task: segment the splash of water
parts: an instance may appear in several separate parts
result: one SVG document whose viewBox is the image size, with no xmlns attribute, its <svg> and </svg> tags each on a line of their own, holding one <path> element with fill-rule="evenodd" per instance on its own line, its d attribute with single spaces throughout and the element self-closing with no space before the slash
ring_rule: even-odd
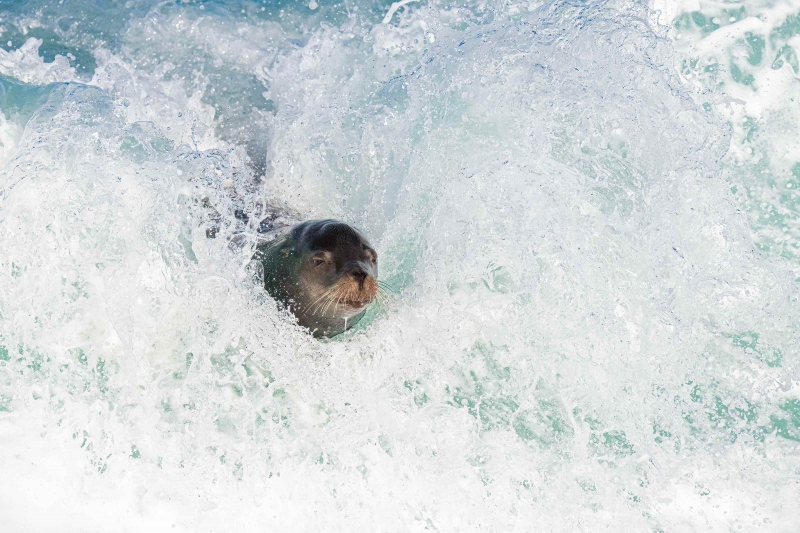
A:
<svg viewBox="0 0 800 533">
<path fill-rule="evenodd" d="M 740 134 L 701 104 L 673 67 L 679 57 L 646 8 L 634 3 L 451 6 L 445 3 L 399 6 L 387 24 L 388 5 L 343 3 L 333 6 L 261 5 L 254 2 L 136 3 L 108 15 L 107 29 L 67 17 L 42 3 L 8 14 L 12 45 L 2 54 L 3 178 L 0 184 L 0 360 L 3 455 L 0 465 L 19 482 L 0 491 L 0 517 L 20 530 L 54 530 L 65 523 L 114 530 L 123 515 L 130 528 L 329 530 L 525 530 L 726 528 L 759 524 L 791 530 L 800 424 L 797 287 L 788 265 L 759 254 L 745 213 L 725 178 L 730 143 Z M 255 239 L 233 214 L 238 209 L 254 214 L 266 204 L 286 206 L 308 217 L 334 216 L 359 224 L 380 251 L 384 278 L 396 289 L 395 302 L 341 338 L 318 342 L 296 327 L 251 280 L 248 249 L 227 246 L 231 232 Z M 206 239 L 210 204 L 219 215 L 220 238 Z"/>
</svg>

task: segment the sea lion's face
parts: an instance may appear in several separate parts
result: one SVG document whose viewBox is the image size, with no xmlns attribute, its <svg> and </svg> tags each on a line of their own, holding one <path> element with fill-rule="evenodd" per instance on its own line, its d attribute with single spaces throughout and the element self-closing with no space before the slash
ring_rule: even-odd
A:
<svg viewBox="0 0 800 533">
<path fill-rule="evenodd" d="M 346 224 L 333 221 L 324 221 L 306 231 L 303 237 L 303 247 L 306 251 L 298 275 L 298 280 L 303 290 L 303 313 L 322 317 L 347 319 L 362 312 L 376 297 L 378 292 L 377 275 L 377 254 L 366 239 L 357 231 Z"/>
</svg>

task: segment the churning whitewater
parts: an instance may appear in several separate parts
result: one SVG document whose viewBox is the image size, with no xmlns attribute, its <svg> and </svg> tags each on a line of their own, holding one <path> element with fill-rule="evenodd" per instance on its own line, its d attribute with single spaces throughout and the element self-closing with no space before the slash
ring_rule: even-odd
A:
<svg viewBox="0 0 800 533">
<path fill-rule="evenodd" d="M 800 183 L 800 6 L 795 2 L 600 1 L 184 0 L 25 0 L 0 3 L 0 468 L 0 524 L 14 532 L 417 531 L 797 531 L 800 526 Z M 333 339 L 316 339 L 266 293 L 252 266 L 260 219 L 277 212 L 342 220 L 362 230 L 381 258 L 381 278 L 393 289 L 391 303 L 371 307 L 355 327 Z"/>
</svg>

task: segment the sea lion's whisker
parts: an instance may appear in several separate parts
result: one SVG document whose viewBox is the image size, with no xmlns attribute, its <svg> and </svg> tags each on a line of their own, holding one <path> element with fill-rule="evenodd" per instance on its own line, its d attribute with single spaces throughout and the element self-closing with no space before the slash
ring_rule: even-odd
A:
<svg viewBox="0 0 800 533">
<path fill-rule="evenodd" d="M 381 288 L 382 288 L 388 292 L 394 293 L 395 292 L 394 288 L 389 285 L 389 284 L 385 282 L 380 280 L 376 280 L 377 285 Z"/>
<path fill-rule="evenodd" d="M 375 297 L 373 301 L 374 302 L 380 307 L 384 306 L 384 301 L 383 297 L 380 293 L 376 293 Z"/>
<path fill-rule="evenodd" d="M 387 304 L 394 301 L 394 295 L 386 291 L 383 287 L 379 287 L 378 293 L 387 303 Z"/>
<path fill-rule="evenodd" d="M 325 291 L 315 300 L 309 305 L 309 307 L 315 304 L 327 296 L 337 288 L 333 287 Z"/>
<path fill-rule="evenodd" d="M 312 311 L 314 313 L 318 312 L 322 307 L 329 303 L 330 299 L 334 296 L 333 295 L 329 295 L 326 299 L 320 302 Z"/>
<path fill-rule="evenodd" d="M 332 297 L 333 294 L 337 289 L 336 285 L 328 290 L 324 291 L 322 295 L 309 305 L 309 308 L 315 307 L 310 312 L 314 313 L 316 308 L 324 304 L 326 300 L 322 299 Z"/>
<path fill-rule="evenodd" d="M 334 286 L 335 291 L 335 295 L 339 296 L 340 297 L 342 289 L 342 287 L 341 283 L 336 283 Z M 327 311 L 334 299 L 332 295 L 327 304 L 324 308 L 322 312 L 323 316 L 327 316 Z M 335 305 L 334 306 L 334 310 L 338 304 L 338 300 L 340 298 L 337 298 L 337 304 Z"/>
<path fill-rule="evenodd" d="M 327 316 L 327 311 L 328 309 L 334 301 L 336 297 L 336 293 L 330 295 L 330 297 L 326 299 L 325 304 L 321 309 L 320 313 L 323 317 Z"/>
<path fill-rule="evenodd" d="M 335 313 L 336 306 L 337 307 L 339 304 L 339 300 L 340 302 L 341 298 L 342 298 L 341 293 L 337 298 L 335 303 L 333 307 Z"/>
<path fill-rule="evenodd" d="M 336 296 L 338 291 L 338 287 L 334 286 L 330 290 L 326 291 L 324 300 L 318 304 L 317 309 L 322 309 L 323 315 L 327 312 L 327 309 Z"/>
<path fill-rule="evenodd" d="M 321 306 L 319 310 L 319 314 L 323 317 L 325 317 L 327 313 L 327 310 L 333 300 L 335 296 L 336 295 L 332 295 L 326 299 L 324 303 L 325 304 Z"/>
</svg>

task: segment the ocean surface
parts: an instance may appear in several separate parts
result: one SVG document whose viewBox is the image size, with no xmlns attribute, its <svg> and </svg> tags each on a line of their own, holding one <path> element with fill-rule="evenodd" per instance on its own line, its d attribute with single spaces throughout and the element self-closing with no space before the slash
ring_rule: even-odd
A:
<svg viewBox="0 0 800 533">
<path fill-rule="evenodd" d="M 800 527 L 800 0 L 705 1 L 321 0 L 0 0 L 0 532 L 27 532 L 797 532 Z M 310 337 L 262 291 L 249 264 L 259 218 L 276 209 L 305 218 L 338 218 L 362 228 L 380 254 L 380 275 L 395 295 L 347 334 L 325 341 Z"/>
</svg>

